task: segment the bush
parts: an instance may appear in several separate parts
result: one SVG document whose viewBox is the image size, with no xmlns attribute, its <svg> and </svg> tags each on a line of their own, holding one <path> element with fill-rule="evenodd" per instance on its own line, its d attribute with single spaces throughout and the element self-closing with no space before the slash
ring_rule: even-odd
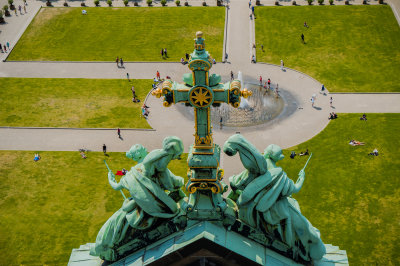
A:
<svg viewBox="0 0 400 266">
<path fill-rule="evenodd" d="M 256 5 L 259 6 L 261 5 L 260 0 L 256 0 Z"/>
<path fill-rule="evenodd" d="M 296 6 L 297 4 L 295 0 L 294 2 L 293 0 L 292 5 Z"/>
<path fill-rule="evenodd" d="M 345 3 L 345 5 L 349 5 L 349 3 L 350 5 L 349 0 L 346 0 Z"/>
<path fill-rule="evenodd" d="M 333 5 L 334 0 L 329 0 L 330 5 Z"/>
<path fill-rule="evenodd" d="M 8 11 L 8 5 L 4 5 L 3 8 L 4 11 Z"/>
<path fill-rule="evenodd" d="M 111 8 L 112 4 L 112 0 L 107 0 L 107 3 Z"/>
<path fill-rule="evenodd" d="M 151 6 L 152 4 L 152 0 L 147 0 L 146 2 L 148 6 Z"/>
<path fill-rule="evenodd" d="M 8 0 L 8 3 L 10 6 L 13 5 L 13 0 Z"/>
<path fill-rule="evenodd" d="M 319 5 L 323 5 L 324 1 L 325 0 L 318 0 Z"/>
<path fill-rule="evenodd" d="M 275 1 L 275 5 L 278 6 L 279 6 L 279 2 L 277 1 Z"/>
<path fill-rule="evenodd" d="M 222 6 L 222 1 L 221 0 L 217 0 L 216 2 L 217 6 Z"/>
<path fill-rule="evenodd" d="M 63 6 L 68 7 L 68 3 L 65 1 L 63 5 Z"/>
<path fill-rule="evenodd" d="M 362 4 L 363 3 L 365 6 L 367 3 L 367 1 L 365 0 L 363 0 Z"/>
<path fill-rule="evenodd" d="M 86 6 L 84 1 L 83 3 L 82 1 L 81 6 L 84 7 Z"/>
<path fill-rule="evenodd" d="M 47 0 L 46 5 L 46 6 L 50 6 L 48 7 L 52 6 L 52 2 L 51 4 L 50 0 Z"/>
<path fill-rule="evenodd" d="M 207 4 L 204 0 L 202 4 L 203 6 L 207 6 Z"/>
<path fill-rule="evenodd" d="M 180 6 L 180 1 L 178 0 L 175 1 L 176 6 Z"/>
<path fill-rule="evenodd" d="M 312 5 L 313 0 L 307 0 L 308 4 L 308 5 Z"/>
<path fill-rule="evenodd" d="M 188 2 L 186 0 L 184 4 L 185 6 L 189 6 Z"/>
<path fill-rule="evenodd" d="M 99 0 L 94 0 L 94 2 L 95 6 L 99 6 L 100 2 Z"/>
<path fill-rule="evenodd" d="M 166 6 L 167 2 L 166 0 L 161 0 L 161 2 L 160 2 L 162 6 Z"/>
<path fill-rule="evenodd" d="M 124 5 L 127 6 L 128 6 L 129 0 L 124 0 Z"/>
<path fill-rule="evenodd" d="M 379 4 L 384 4 L 384 1 L 383 0 L 379 0 Z"/>
<path fill-rule="evenodd" d="M 3 13 L 0 9 L 0 23 L 4 23 L 5 21 L 3 15 Z"/>
<path fill-rule="evenodd" d="M 135 6 L 139 6 L 137 2 L 135 0 L 134 5 Z"/>
</svg>

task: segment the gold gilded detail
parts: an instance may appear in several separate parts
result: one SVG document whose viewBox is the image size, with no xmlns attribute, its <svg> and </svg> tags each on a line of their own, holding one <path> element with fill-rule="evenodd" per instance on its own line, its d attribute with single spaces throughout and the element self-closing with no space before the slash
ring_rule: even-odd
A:
<svg viewBox="0 0 400 266">
<path fill-rule="evenodd" d="M 156 98 L 160 98 L 162 94 L 162 90 L 159 88 L 156 89 L 151 92 L 152 95 L 158 97 Z"/>
<path fill-rule="evenodd" d="M 212 95 L 210 91 L 207 88 L 203 87 L 198 87 L 191 91 L 191 92 L 189 96 L 191 100 L 192 103 L 197 107 L 203 107 L 208 105 L 212 99 Z"/>
<path fill-rule="evenodd" d="M 241 91 L 240 92 L 242 97 L 246 98 L 250 96 L 252 96 L 252 91 L 250 91 L 246 88 L 245 88 Z"/>
</svg>

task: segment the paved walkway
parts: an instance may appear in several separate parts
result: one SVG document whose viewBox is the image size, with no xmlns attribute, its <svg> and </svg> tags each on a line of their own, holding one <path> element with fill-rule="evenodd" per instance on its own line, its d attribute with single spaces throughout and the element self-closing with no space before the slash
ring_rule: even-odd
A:
<svg viewBox="0 0 400 266">
<path fill-rule="evenodd" d="M 228 63 L 214 65 L 211 72 L 221 74 L 224 80 L 228 82 L 230 70 L 236 73 L 243 71 L 244 81 L 256 83 L 260 75 L 265 79 L 271 78 L 273 85 L 279 83 L 280 92 L 285 97 L 287 108 L 296 108 L 295 112 L 289 115 L 285 114 L 272 122 L 261 126 L 246 128 L 214 128 L 214 141 L 221 146 L 228 137 L 238 131 L 254 143 L 259 150 L 263 150 L 269 143 L 275 143 L 285 148 L 297 145 L 313 137 L 326 127 L 328 114 L 332 111 L 339 113 L 388 112 L 400 113 L 400 94 L 333 94 L 326 96 L 319 94 L 321 84 L 309 76 L 289 68 L 282 72 L 278 66 L 267 64 L 251 64 L 252 49 L 251 45 L 254 41 L 254 24 L 249 17 L 250 11 L 247 0 L 232 0 L 229 4 L 226 53 L 228 53 Z M 149 149 L 159 148 L 164 137 L 170 135 L 177 135 L 183 139 L 186 151 L 193 142 L 193 122 L 177 110 L 175 106 L 164 108 L 160 99 L 149 97 L 147 103 L 152 108 L 148 122 L 155 130 L 122 130 L 123 141 L 117 138 L 116 130 L 92 129 L 55 129 L 33 128 L 0 128 L 0 150 L 56 150 L 75 151 L 82 147 L 99 152 L 103 143 L 107 144 L 109 151 L 126 151 L 133 143 L 141 143 Z M 127 71 L 131 78 L 149 79 L 154 77 L 158 69 L 162 76 L 169 75 L 175 80 L 180 81 L 183 73 L 189 72 L 188 68 L 178 63 L 125 63 L 125 69 L 116 68 L 115 63 L 99 62 L 0 62 L 0 77 L 77 78 L 126 78 Z M 28 14 L 7 18 L 8 24 L 1 28 L 0 43 L 4 43 L 4 39 L 17 41 L 43 3 L 35 1 L 28 2 Z M 239 171 L 242 167 L 237 156 L 233 158 L 223 155 L 221 165 L 230 167 L 225 176 Z M 317 93 L 316 108 L 311 107 L 310 96 Z M 334 98 L 334 109 L 329 106 L 329 96 Z M 273 5 L 275 1 L 263 0 L 263 5 Z M 113 1 L 114 6 L 122 5 L 122 1 Z M 191 5 L 200 5 L 202 1 L 193 1 Z M 393 4 L 398 13 L 400 3 Z M 16 5 L 22 4 L 22 0 L 17 0 Z M 289 5 L 289 2 L 280 2 L 284 5 Z M 62 5 L 62 1 L 53 5 Z M 75 5 L 79 3 L 68 2 Z"/>
</svg>

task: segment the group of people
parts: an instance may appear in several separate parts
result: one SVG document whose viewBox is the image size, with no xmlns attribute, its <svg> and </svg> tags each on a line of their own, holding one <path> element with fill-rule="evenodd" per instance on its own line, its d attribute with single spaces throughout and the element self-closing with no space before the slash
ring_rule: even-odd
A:
<svg viewBox="0 0 400 266">
<path fill-rule="evenodd" d="M 309 155 L 309 152 L 307 148 L 306 151 L 303 152 L 302 150 L 298 155 L 301 156 L 305 156 Z M 294 158 L 297 154 L 296 155 L 295 151 L 292 151 L 290 155 L 290 158 L 293 159 L 294 159 Z"/>
<path fill-rule="evenodd" d="M 148 109 L 150 108 L 144 103 L 141 108 L 142 114 L 142 115 L 144 118 L 148 118 L 149 113 L 150 113 Z"/>
<path fill-rule="evenodd" d="M 122 58 L 121 56 L 121 58 L 117 57 L 116 59 L 117 67 L 120 68 L 124 68 L 124 62 Z"/>
<path fill-rule="evenodd" d="M 5 42 L 7 43 L 2 46 L 0 43 L 0 49 L 1 53 L 7 53 L 7 50 L 9 50 L 9 46 L 10 46 L 9 42 Z"/>
<path fill-rule="evenodd" d="M 338 117 L 336 113 L 334 112 L 330 113 L 330 114 L 328 118 L 330 120 L 336 119 Z"/>
<path fill-rule="evenodd" d="M 163 59 L 168 58 L 167 49 L 168 48 L 162 48 L 160 54 L 161 52 L 161 56 Z"/>
<path fill-rule="evenodd" d="M 365 112 L 362 116 L 361 118 L 360 116 L 360 120 L 368 121 L 367 120 L 367 118 Z"/>
<path fill-rule="evenodd" d="M 354 146 L 366 145 L 364 144 L 366 143 L 355 140 L 352 140 L 349 142 L 349 145 Z"/>
</svg>

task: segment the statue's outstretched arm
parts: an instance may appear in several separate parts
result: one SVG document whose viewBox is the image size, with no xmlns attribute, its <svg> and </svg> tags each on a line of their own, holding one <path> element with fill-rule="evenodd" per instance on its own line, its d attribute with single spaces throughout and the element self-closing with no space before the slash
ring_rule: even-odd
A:
<svg viewBox="0 0 400 266">
<path fill-rule="evenodd" d="M 305 172 L 303 168 L 299 173 L 299 176 L 294 186 L 295 186 L 295 188 L 293 192 L 294 193 L 296 193 L 300 191 L 303 185 L 305 178 Z"/>
<path fill-rule="evenodd" d="M 240 158 L 244 167 L 250 171 L 248 172 L 256 173 L 254 174 L 260 175 L 264 174 L 267 170 L 267 164 L 264 158 L 260 152 L 246 139 L 240 134 L 235 134 L 228 139 L 223 146 L 223 150 L 227 155 L 232 156 L 239 152 Z"/>
<path fill-rule="evenodd" d="M 109 171 L 108 174 L 108 179 L 111 186 L 114 190 L 121 190 L 123 188 L 122 184 L 117 182 L 115 178 L 115 176 L 112 171 Z"/>
</svg>

